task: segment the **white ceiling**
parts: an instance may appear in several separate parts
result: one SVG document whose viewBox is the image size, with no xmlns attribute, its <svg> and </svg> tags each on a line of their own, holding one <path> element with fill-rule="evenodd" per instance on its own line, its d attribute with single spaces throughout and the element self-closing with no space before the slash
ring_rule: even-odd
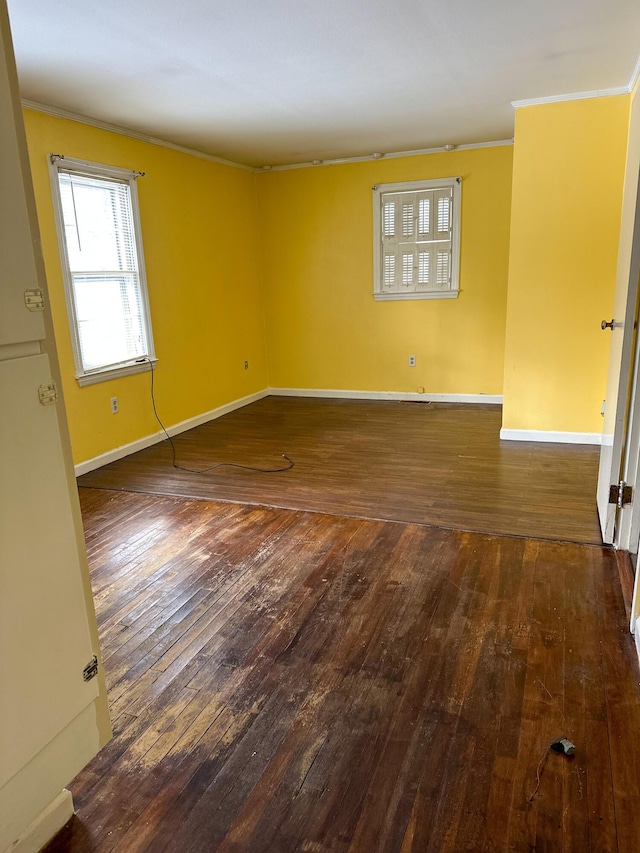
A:
<svg viewBox="0 0 640 853">
<path fill-rule="evenodd" d="M 108 0 L 8 0 L 22 97 L 252 166 L 288 163 L 505 139 L 513 135 L 512 101 L 628 86 L 640 51 L 640 1 L 632 0 L 308 0 Z"/>
</svg>

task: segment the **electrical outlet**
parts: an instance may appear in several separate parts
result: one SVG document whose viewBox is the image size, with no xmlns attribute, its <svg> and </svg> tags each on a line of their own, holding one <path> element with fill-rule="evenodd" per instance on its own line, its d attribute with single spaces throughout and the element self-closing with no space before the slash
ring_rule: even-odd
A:
<svg viewBox="0 0 640 853">
<path fill-rule="evenodd" d="M 112 397 L 110 401 L 111 411 L 114 415 L 115 414 L 119 412 L 119 406 L 117 397 Z"/>
<path fill-rule="evenodd" d="M 412 367 L 416 366 L 416 356 L 414 355 L 409 355 L 408 360 L 408 365 Z"/>
<path fill-rule="evenodd" d="M 248 360 L 245 360 L 244 365 L 244 369 L 247 370 L 249 366 L 249 364 Z"/>
<path fill-rule="evenodd" d="M 425 392 L 425 387 L 420 385 L 418 386 L 417 387 L 417 393 L 422 394 L 426 393 Z"/>
</svg>

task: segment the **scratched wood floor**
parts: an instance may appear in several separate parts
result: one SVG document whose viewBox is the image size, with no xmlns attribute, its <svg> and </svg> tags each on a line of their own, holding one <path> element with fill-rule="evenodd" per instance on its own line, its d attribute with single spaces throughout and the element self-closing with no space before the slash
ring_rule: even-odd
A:
<svg viewBox="0 0 640 853">
<path fill-rule="evenodd" d="M 601 544 L 595 501 L 599 447 L 500 441 L 501 407 L 494 405 L 429 404 L 374 401 L 269 397 L 177 436 L 175 440 L 179 464 L 200 469 L 221 461 L 271 468 L 282 463 L 281 453 L 288 453 L 296 466 L 286 473 L 257 477 L 251 472 L 224 467 L 200 476 L 172 468 L 170 447 L 166 441 L 80 477 L 79 484 L 93 487 L 236 501 L 362 517 L 437 525 L 456 529 Z"/>
<path fill-rule="evenodd" d="M 78 813 L 47 849 L 47 853 L 82 851 L 232 853 L 476 851 L 639 851 L 640 829 L 640 694 L 638 672 L 612 550 L 599 547 L 455 531 L 425 526 L 149 494 L 80 489 L 115 738 L 70 785 Z M 550 741 L 563 733 L 574 741 L 578 751 L 572 760 L 547 751 Z M 547 754 L 535 798 L 536 769 Z"/>
</svg>

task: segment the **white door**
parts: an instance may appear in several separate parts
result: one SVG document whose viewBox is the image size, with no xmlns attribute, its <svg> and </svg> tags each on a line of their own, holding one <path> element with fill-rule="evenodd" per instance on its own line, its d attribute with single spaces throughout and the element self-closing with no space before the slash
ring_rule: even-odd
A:
<svg viewBox="0 0 640 853">
<path fill-rule="evenodd" d="M 99 695 L 97 679 L 83 680 L 83 668 L 92 660 L 93 652 L 78 563 L 78 551 L 55 404 L 42 405 L 37 389 L 52 382 L 48 355 L 43 354 L 0 362 L 0 481 L 3 493 L 0 526 L 2 549 L 0 579 L 0 720 L 0 787 Z"/>
<path fill-rule="evenodd" d="M 614 543 L 617 506 L 610 493 L 611 487 L 619 486 L 623 452 L 626 439 L 628 416 L 631 371 L 634 354 L 636 310 L 640 267 L 640 193 L 638 189 L 640 152 L 630 150 L 628 154 L 620 243 L 616 292 L 614 301 L 613 318 L 605 318 L 614 325 L 604 329 L 602 333 L 611 335 L 611 345 L 597 492 L 597 505 L 604 543 Z"/>
<path fill-rule="evenodd" d="M 26 150 L 20 143 L 22 116 L 15 114 L 15 104 L 13 80 L 14 73 L 9 36 L 3 29 L 0 45 L 0 257 L 2 264 L 2 275 L 0 290 L 0 346 L 19 345 L 26 342 L 44 339 L 45 331 L 42 312 L 25 310 L 25 291 L 41 288 L 34 251 L 34 241 L 24 185 L 24 173 L 28 174 L 29 164 L 25 162 Z"/>
<path fill-rule="evenodd" d="M 0 832 L 16 838 L 25 827 L 13 827 L 11 806 L 15 779 L 35 762 L 41 751 L 74 722 L 99 694 L 98 678 L 85 679 L 83 670 L 93 660 L 94 653 L 83 581 L 84 565 L 76 525 L 77 496 L 70 482 L 70 461 L 65 461 L 67 438 L 61 430 L 58 408 L 64 404 L 39 393 L 41 386 L 50 388 L 55 357 L 49 310 L 36 303 L 40 291 L 46 296 L 28 160 L 6 11 L 0 3 L 0 723 Z M 98 749 L 95 723 L 81 730 L 87 743 L 66 745 L 68 755 L 57 754 L 67 768 Z M 33 799 L 45 803 L 59 792 L 47 790 L 48 775 Z"/>
</svg>

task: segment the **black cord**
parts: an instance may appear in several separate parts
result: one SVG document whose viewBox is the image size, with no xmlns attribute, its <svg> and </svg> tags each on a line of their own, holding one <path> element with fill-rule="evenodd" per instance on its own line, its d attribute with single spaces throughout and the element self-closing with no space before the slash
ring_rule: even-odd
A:
<svg viewBox="0 0 640 853">
<path fill-rule="evenodd" d="M 155 399 L 154 376 L 155 372 L 152 360 L 148 356 L 138 360 L 139 363 L 146 362 L 150 365 L 151 385 L 151 399 L 155 417 L 170 444 L 172 451 L 172 464 L 174 468 L 191 473 L 198 474 L 204 474 L 221 467 L 232 467 L 262 473 L 278 473 L 290 470 L 294 467 L 294 462 L 285 454 L 281 454 L 284 459 L 289 463 L 287 466 L 279 468 L 262 468 L 230 462 L 220 462 L 202 469 L 195 469 L 180 465 L 176 462 L 176 450 L 174 442 L 159 416 L 156 405 Z"/>
</svg>

